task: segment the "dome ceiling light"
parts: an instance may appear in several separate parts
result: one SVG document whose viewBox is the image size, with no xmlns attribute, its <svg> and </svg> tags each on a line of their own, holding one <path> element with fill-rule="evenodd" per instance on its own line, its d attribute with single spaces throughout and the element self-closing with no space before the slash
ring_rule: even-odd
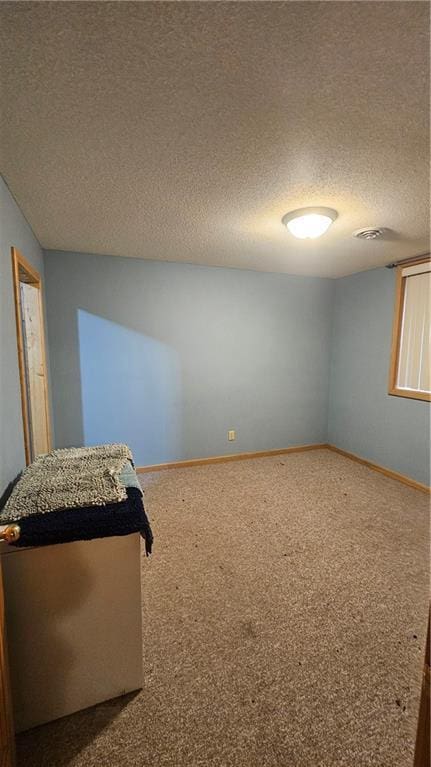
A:
<svg viewBox="0 0 431 767">
<path fill-rule="evenodd" d="M 300 239 L 316 239 L 325 233 L 336 218 L 338 214 L 335 210 L 324 207 L 308 207 L 289 212 L 283 216 L 282 222 L 294 236 Z"/>
</svg>

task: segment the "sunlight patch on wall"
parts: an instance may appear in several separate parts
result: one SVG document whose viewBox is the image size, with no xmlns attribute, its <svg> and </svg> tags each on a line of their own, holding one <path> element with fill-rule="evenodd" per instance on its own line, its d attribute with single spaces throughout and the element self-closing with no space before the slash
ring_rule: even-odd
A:
<svg viewBox="0 0 431 767">
<path fill-rule="evenodd" d="M 136 466 L 177 459 L 181 453 L 180 370 L 178 355 L 172 348 L 152 338 L 79 308 L 78 321 L 84 440 L 84 445 L 90 445 L 114 442 L 123 442 L 129 445 L 134 455 Z"/>
</svg>

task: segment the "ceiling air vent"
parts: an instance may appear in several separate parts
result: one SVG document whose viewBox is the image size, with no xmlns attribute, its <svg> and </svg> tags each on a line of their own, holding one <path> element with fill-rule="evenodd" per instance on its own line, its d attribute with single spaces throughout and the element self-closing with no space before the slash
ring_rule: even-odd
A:
<svg viewBox="0 0 431 767">
<path fill-rule="evenodd" d="M 383 237 L 383 230 L 375 228 L 366 228 L 357 230 L 353 233 L 353 237 L 365 240 L 374 240 Z"/>
</svg>

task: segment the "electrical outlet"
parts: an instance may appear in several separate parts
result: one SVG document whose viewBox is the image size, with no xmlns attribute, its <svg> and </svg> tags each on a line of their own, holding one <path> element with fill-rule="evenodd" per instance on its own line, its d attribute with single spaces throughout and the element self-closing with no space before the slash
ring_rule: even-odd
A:
<svg viewBox="0 0 431 767">
<path fill-rule="evenodd" d="M 229 430 L 228 433 L 228 441 L 234 441 L 236 438 L 236 434 L 235 430 Z"/>
</svg>

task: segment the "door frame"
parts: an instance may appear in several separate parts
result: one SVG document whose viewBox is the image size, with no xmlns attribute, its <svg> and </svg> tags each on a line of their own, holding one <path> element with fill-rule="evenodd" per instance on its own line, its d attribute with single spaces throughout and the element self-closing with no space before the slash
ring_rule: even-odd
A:
<svg viewBox="0 0 431 767">
<path fill-rule="evenodd" d="M 0 561 L 0 673 L 0 767 L 15 767 L 15 735 L 13 721 L 13 708 L 10 685 L 10 680 L 5 619 L 5 607 L 3 587 L 2 568 Z"/>
<path fill-rule="evenodd" d="M 11 251 L 16 324 L 17 340 L 17 346 L 19 369 L 21 401 L 22 408 L 25 458 L 27 466 L 32 460 L 31 451 L 30 418 L 28 403 L 24 343 L 22 328 L 22 319 L 20 288 L 20 282 L 25 282 L 34 286 L 39 290 L 40 323 L 41 333 L 42 357 L 45 372 L 44 381 L 44 391 L 47 435 L 49 449 L 51 449 L 51 429 L 48 390 L 48 371 L 46 359 L 44 314 L 42 296 L 42 284 L 40 275 L 27 261 L 17 248 L 12 247 Z"/>
</svg>

